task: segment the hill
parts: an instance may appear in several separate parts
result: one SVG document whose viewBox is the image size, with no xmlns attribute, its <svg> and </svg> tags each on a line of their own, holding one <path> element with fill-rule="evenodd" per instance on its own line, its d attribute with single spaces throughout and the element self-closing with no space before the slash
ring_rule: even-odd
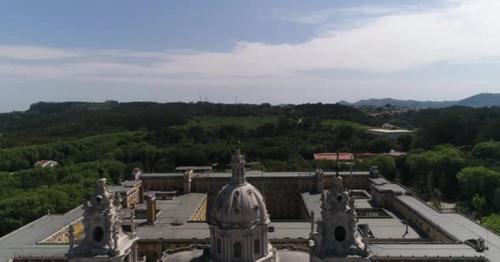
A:
<svg viewBox="0 0 500 262">
<path fill-rule="evenodd" d="M 424 108 L 442 108 L 454 106 L 463 106 L 477 108 L 483 107 L 500 106 L 500 94 L 485 93 L 481 93 L 470 97 L 465 98 L 461 100 L 449 101 L 429 101 L 407 100 L 402 100 L 390 98 L 370 99 L 365 99 L 352 103 L 344 101 L 338 103 L 345 105 L 349 105 L 359 107 L 383 107 L 389 105 L 398 107 L 415 108 L 421 109 Z"/>
<path fill-rule="evenodd" d="M 500 93 L 495 94 L 491 93 L 484 93 L 476 95 L 457 101 L 456 105 L 472 107 L 476 108 L 483 107 L 500 106 Z"/>
<path fill-rule="evenodd" d="M 136 102 L 121 103 L 113 101 L 99 103 L 79 102 L 68 102 L 56 103 L 40 102 L 34 104 L 25 112 L 0 113 L 0 148 L 24 145 L 44 144 L 63 139 L 69 139 L 114 132 L 135 131 L 142 129 L 155 130 L 170 127 L 196 124 L 213 126 L 232 125 L 250 127 L 254 128 L 265 123 L 278 123 L 280 118 L 287 117 L 297 120 L 309 118 L 323 121 L 332 119 L 351 121 L 367 125 L 374 125 L 373 120 L 365 113 L 353 107 L 336 104 L 308 104 L 273 106 L 269 104 L 221 104 L 200 102 L 194 103 L 170 103 Z"/>
</svg>

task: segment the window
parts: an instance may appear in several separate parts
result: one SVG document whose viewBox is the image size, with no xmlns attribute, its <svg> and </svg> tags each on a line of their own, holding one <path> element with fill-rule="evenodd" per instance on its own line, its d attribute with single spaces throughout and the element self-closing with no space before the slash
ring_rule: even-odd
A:
<svg viewBox="0 0 500 262">
<path fill-rule="evenodd" d="M 254 242 L 254 254 L 258 254 L 256 255 L 260 254 L 260 241 L 259 239 L 255 239 Z"/>
<path fill-rule="evenodd" d="M 341 194 L 338 194 L 336 198 L 338 202 L 341 202 L 343 197 L 342 196 Z"/>
<path fill-rule="evenodd" d="M 103 240 L 104 236 L 104 229 L 103 231 L 102 227 L 98 226 L 96 228 L 95 226 L 93 233 L 94 241 L 97 242 L 101 242 Z"/>
<path fill-rule="evenodd" d="M 221 254 L 221 239 L 219 238 L 217 238 L 217 242 L 216 247 L 218 255 L 219 254 Z"/>
<path fill-rule="evenodd" d="M 342 226 L 337 226 L 334 232 L 335 238 L 338 242 L 343 242 L 345 239 L 346 235 L 346 231 L 344 227 Z"/>
<path fill-rule="evenodd" d="M 240 242 L 235 242 L 233 245 L 233 254 L 234 258 L 241 258 L 241 253 L 242 249 L 241 244 Z"/>
</svg>

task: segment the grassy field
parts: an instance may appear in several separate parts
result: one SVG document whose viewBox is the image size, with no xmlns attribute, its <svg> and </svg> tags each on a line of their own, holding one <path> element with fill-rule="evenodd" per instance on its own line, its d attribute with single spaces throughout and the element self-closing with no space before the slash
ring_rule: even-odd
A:
<svg viewBox="0 0 500 262">
<path fill-rule="evenodd" d="M 369 126 L 354 122 L 345 120 L 333 119 L 323 120 L 323 124 L 328 125 L 332 127 L 337 127 L 343 125 L 348 125 L 353 127 L 354 128 L 363 129 L 367 130 L 366 129 L 372 128 Z"/>
<path fill-rule="evenodd" d="M 212 117 L 196 117 L 189 121 L 187 125 L 189 126 L 196 125 L 207 127 L 215 127 L 223 125 L 233 125 L 240 126 L 245 128 L 252 129 L 264 124 L 271 123 L 275 124 L 279 121 L 277 116 L 243 116 L 239 117 L 219 116 L 214 116 Z"/>
<path fill-rule="evenodd" d="M 233 125 L 240 126 L 245 128 L 252 129 L 257 127 L 263 124 L 271 123 L 275 124 L 279 121 L 277 116 L 237 116 L 233 117 L 225 116 L 213 116 L 211 117 L 196 117 L 192 119 L 188 122 L 187 126 L 191 126 L 196 125 L 207 127 L 215 127 L 223 125 Z M 329 119 L 327 120 L 323 120 L 323 124 L 333 127 L 337 127 L 343 125 L 348 125 L 360 129 L 369 129 L 369 126 L 354 122 L 345 120 L 333 119 Z"/>
</svg>

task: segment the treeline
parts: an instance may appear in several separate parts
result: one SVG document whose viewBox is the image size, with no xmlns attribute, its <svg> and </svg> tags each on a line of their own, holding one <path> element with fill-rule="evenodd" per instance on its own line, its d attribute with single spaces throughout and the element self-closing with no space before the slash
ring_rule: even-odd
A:
<svg viewBox="0 0 500 262">
<path fill-rule="evenodd" d="M 462 212 L 480 218 L 500 211 L 500 166 L 497 158 L 500 153 L 500 142 L 486 141 L 477 144 L 472 147 L 458 147 L 451 145 L 440 145 L 431 150 L 414 150 L 406 156 L 397 159 L 394 179 L 413 189 L 419 197 L 431 202 L 439 209 L 441 202 L 457 203 L 458 209 Z"/>
<path fill-rule="evenodd" d="M 127 133 L 118 133 L 84 138 L 75 140 L 71 140 L 43 145 L 37 145 L 9 148 L 0 150 L 0 171 L 11 172 L 33 168 L 35 162 L 42 160 L 52 160 L 57 161 L 62 165 L 68 165 L 85 162 L 94 161 L 101 159 L 108 159 L 113 160 L 118 159 L 123 162 L 130 162 L 138 159 L 135 152 L 141 152 L 140 148 L 143 145 L 141 132 L 129 132 Z"/>
<path fill-rule="evenodd" d="M 164 128 L 170 126 L 184 125 L 189 120 L 197 116 L 279 116 L 295 118 L 308 117 L 341 119 L 352 120 L 367 124 L 377 124 L 363 112 L 354 108 L 337 104 L 311 104 L 275 106 L 268 104 L 219 104 L 202 102 L 194 103 L 164 103 L 142 102 L 119 103 L 112 101 L 102 103 L 71 102 L 59 103 L 48 103 L 42 102 L 33 104 L 28 111 L 0 114 L 0 131 L 3 135 L 0 141 L 0 147 L 9 147 L 22 145 L 43 144 L 66 138 L 75 138 L 113 132 L 134 131 L 144 128 L 151 130 Z"/>
<path fill-rule="evenodd" d="M 411 112 L 394 116 L 393 122 L 398 122 L 404 125 L 415 127 L 419 129 L 412 141 L 410 154 L 396 161 L 396 179 L 415 190 L 419 196 L 434 203 L 436 207 L 440 208 L 440 201 L 456 202 L 458 210 L 482 220 L 487 225 L 500 232 L 500 216 L 495 214 L 500 213 L 500 141 L 500 108 L 494 107 L 473 109 L 466 107 L 451 107 L 440 109 L 430 109 Z"/>
<path fill-rule="evenodd" d="M 2 190 L 0 193 L 0 235 L 5 234 L 48 213 L 63 213 L 83 203 L 83 201 L 89 198 L 98 176 L 97 168 L 99 167 L 104 177 L 111 179 L 124 176 L 126 168 L 124 164 L 116 161 L 107 160 L 99 162 L 89 162 L 78 164 L 62 166 L 54 168 L 44 168 L 33 169 L 12 173 L 0 173 L 1 178 L 0 183 Z"/>
<path fill-rule="evenodd" d="M 207 165 L 216 163 L 223 169 L 229 164 L 232 151 L 240 146 L 250 160 L 262 162 L 265 169 L 272 170 L 312 170 L 316 163 L 312 161 L 314 153 L 327 151 L 338 152 L 387 152 L 392 149 L 400 150 L 407 146 L 405 139 L 393 141 L 381 138 L 374 138 L 363 130 L 349 125 L 341 125 L 334 127 L 324 124 L 316 118 L 305 118 L 298 121 L 294 118 L 280 117 L 276 123 L 267 123 L 251 129 L 229 123 L 214 127 L 194 125 L 170 127 L 154 130 L 147 130 L 100 135 L 47 144 L 9 148 L 0 150 L 0 170 L 11 172 L 31 168 L 36 161 L 46 159 L 58 161 L 62 165 L 67 165 L 104 159 L 118 161 L 129 166 L 135 165 L 149 172 L 173 171 L 176 166 L 185 165 Z"/>
<path fill-rule="evenodd" d="M 381 117 L 381 121 L 385 121 L 410 127 L 418 128 L 419 131 L 414 142 L 413 148 L 422 148 L 429 149 L 442 144 L 452 144 L 458 146 L 472 146 L 480 142 L 491 140 L 500 140 L 500 107 L 473 108 L 456 106 L 454 107 L 439 109 L 429 109 L 416 111 L 390 116 Z"/>
</svg>

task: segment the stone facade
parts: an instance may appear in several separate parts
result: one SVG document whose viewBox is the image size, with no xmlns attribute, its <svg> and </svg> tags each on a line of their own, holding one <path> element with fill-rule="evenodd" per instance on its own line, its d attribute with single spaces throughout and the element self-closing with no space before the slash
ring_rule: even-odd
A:
<svg viewBox="0 0 500 262">
<path fill-rule="evenodd" d="M 339 258 L 350 256 L 356 256 L 365 257 L 369 255 L 368 247 L 357 232 L 356 217 L 356 212 L 354 208 L 354 199 L 350 196 L 349 192 L 345 190 L 340 177 L 336 176 L 333 181 L 333 185 L 331 189 L 321 194 L 321 220 L 318 222 L 317 231 L 314 230 L 314 217 L 312 221 L 312 230 L 311 237 L 313 241 L 312 253 L 318 258 L 325 259 L 334 257 Z"/>
<path fill-rule="evenodd" d="M 68 230 L 69 248 L 67 255 L 70 261 L 118 261 L 137 262 L 136 245 L 136 239 L 134 235 L 124 233 L 121 226 L 121 220 L 119 212 L 122 204 L 119 192 L 113 195 L 106 184 L 106 179 L 102 178 L 97 181 L 95 193 L 91 200 L 84 206 L 83 222 L 85 233 L 84 237 L 77 245 L 75 242 L 75 237 L 73 225 L 70 225 Z"/>
</svg>

